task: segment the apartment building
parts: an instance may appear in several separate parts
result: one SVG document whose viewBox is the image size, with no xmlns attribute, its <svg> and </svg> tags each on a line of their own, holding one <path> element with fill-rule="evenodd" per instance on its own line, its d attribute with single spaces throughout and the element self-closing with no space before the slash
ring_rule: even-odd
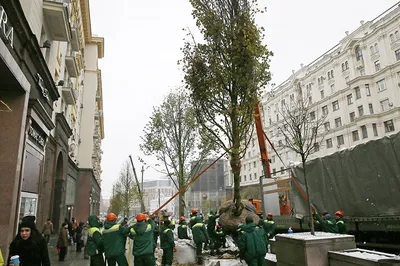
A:
<svg viewBox="0 0 400 266">
<path fill-rule="evenodd" d="M 101 154 L 99 142 L 104 136 L 104 124 L 102 116 L 102 101 L 101 74 L 97 66 L 97 60 L 104 56 L 104 39 L 91 34 L 89 0 L 33 0 L 5 1 L 1 0 L 0 5 L 1 26 L 0 57 L 1 76 L 0 83 L 0 120 L 4 126 L 0 128 L 0 145 L 3 150 L 0 154 L 0 191 L 4 198 L 4 204 L 0 205 L 0 209 L 4 215 L 0 222 L 0 241 L 6 246 L 14 234 L 18 220 L 27 215 L 35 215 L 38 226 L 51 217 L 56 230 L 66 217 L 76 216 L 80 220 L 86 220 L 89 213 L 98 213 L 100 198 L 100 166 Z M 94 82 L 86 81 L 93 73 L 96 78 Z M 94 104 L 84 107 L 85 100 Z"/>
<path fill-rule="evenodd" d="M 275 147 L 283 162 L 278 157 L 269 144 L 268 147 L 271 169 L 273 177 L 288 177 L 289 173 L 285 170 L 291 163 L 301 161 L 300 157 L 292 151 L 284 147 L 284 136 L 278 128 L 282 126 L 282 107 L 286 104 L 291 104 L 298 99 L 298 94 L 303 92 L 303 97 L 309 104 L 311 110 L 310 117 L 324 117 L 324 122 L 319 134 L 319 141 L 324 137 L 322 144 L 316 146 L 314 152 L 309 159 L 325 156 L 343 149 L 346 149 L 367 141 L 397 133 L 400 129 L 400 8 L 395 6 L 371 21 L 366 22 L 361 21 L 359 27 L 352 33 L 347 32 L 344 38 L 335 46 L 308 65 L 302 65 L 300 69 L 292 74 L 287 80 L 264 95 L 262 101 L 262 119 L 265 131 Z M 262 176 L 262 170 L 258 147 L 252 142 L 242 163 L 242 186 L 255 185 L 258 181 L 257 173 Z"/>
</svg>

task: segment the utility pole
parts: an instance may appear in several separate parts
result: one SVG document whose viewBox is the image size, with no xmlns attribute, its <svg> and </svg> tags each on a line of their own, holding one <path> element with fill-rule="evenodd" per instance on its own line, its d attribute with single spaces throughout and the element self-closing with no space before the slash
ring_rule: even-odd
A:
<svg viewBox="0 0 400 266">
<path fill-rule="evenodd" d="M 143 194 L 140 188 L 139 182 L 137 176 L 136 172 L 131 155 L 129 155 L 130 160 L 133 170 L 134 175 L 138 189 L 140 199 L 141 203 L 141 213 L 145 212 L 145 208 L 143 198 Z"/>
</svg>

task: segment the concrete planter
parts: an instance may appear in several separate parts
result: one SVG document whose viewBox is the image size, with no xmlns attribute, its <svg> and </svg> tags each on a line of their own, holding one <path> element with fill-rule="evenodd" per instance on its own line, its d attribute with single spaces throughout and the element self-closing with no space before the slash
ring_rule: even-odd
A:
<svg viewBox="0 0 400 266">
<path fill-rule="evenodd" d="M 358 265 L 367 266 L 400 265 L 400 258 L 392 254 L 385 253 L 360 249 L 350 249 L 352 250 L 336 251 L 329 251 L 329 260 L 330 266 L 353 266 Z M 396 263 L 396 258 L 398 259 Z"/>
<path fill-rule="evenodd" d="M 332 233 L 316 232 L 316 236 L 312 236 L 309 232 L 304 233 L 286 234 L 279 234 L 275 236 L 276 241 L 274 250 L 276 255 L 278 266 L 303 266 L 329 266 L 328 255 L 328 251 L 334 251 L 350 249 L 355 249 L 356 247 L 354 236 L 349 235 L 331 234 Z"/>
</svg>

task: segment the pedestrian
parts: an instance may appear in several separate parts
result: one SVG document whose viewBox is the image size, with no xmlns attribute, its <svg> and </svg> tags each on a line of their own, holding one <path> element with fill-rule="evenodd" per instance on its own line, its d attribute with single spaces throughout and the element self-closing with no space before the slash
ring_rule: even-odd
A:
<svg viewBox="0 0 400 266">
<path fill-rule="evenodd" d="M 197 220 L 198 211 L 196 209 L 192 209 L 191 212 L 189 224 L 190 229 L 192 229 L 193 225 L 196 224 Z"/>
<path fill-rule="evenodd" d="M 59 235 L 56 246 L 59 251 L 59 261 L 64 261 L 67 253 L 68 243 L 68 237 L 69 239 L 68 232 L 68 224 L 64 223 L 63 223 L 60 229 Z"/>
<path fill-rule="evenodd" d="M 78 223 L 74 217 L 72 217 L 72 233 L 71 235 L 73 240 L 73 244 L 76 243 L 77 243 L 76 238 L 76 232 L 78 225 Z"/>
<path fill-rule="evenodd" d="M 134 257 L 134 266 L 155 266 L 154 247 L 155 247 L 154 240 L 154 232 L 155 224 L 153 219 L 146 219 L 146 215 L 139 213 L 136 217 L 137 222 L 130 230 L 129 237 L 133 240 L 132 249 L 132 254 Z"/>
<path fill-rule="evenodd" d="M 76 252 L 79 252 L 83 251 L 81 250 L 83 245 L 82 232 L 83 234 L 83 227 L 84 223 L 82 222 L 81 221 L 76 229 Z"/>
<path fill-rule="evenodd" d="M 337 233 L 339 233 L 338 228 L 337 224 L 336 226 L 336 221 L 332 216 L 330 213 L 326 212 L 323 213 L 322 218 L 316 211 L 316 217 L 317 219 L 321 225 L 324 232 Z"/>
<path fill-rule="evenodd" d="M 100 228 L 103 226 L 96 215 L 92 215 L 88 217 L 88 223 L 90 227 L 88 231 L 87 244 L 86 242 L 85 252 L 89 257 L 90 255 L 90 266 L 105 266 L 105 261 L 103 255 L 103 249 L 104 251 L 103 242 L 103 236 L 100 231 Z"/>
<path fill-rule="evenodd" d="M 202 222 L 202 218 L 201 217 L 197 217 L 196 219 L 196 223 L 192 226 L 193 239 L 196 245 L 196 247 L 197 263 L 203 265 L 202 249 L 203 243 L 208 245 L 209 241 L 209 237 L 205 226 Z"/>
<path fill-rule="evenodd" d="M 154 226 L 154 234 L 153 232 L 154 238 L 154 252 L 157 245 L 158 239 L 158 237 L 160 233 L 159 219 L 156 215 L 150 218 L 153 220 L 155 228 Z"/>
<path fill-rule="evenodd" d="M 187 228 L 187 224 L 184 216 L 180 216 L 179 220 L 178 231 L 178 238 L 181 239 L 190 239 L 188 235 Z"/>
<path fill-rule="evenodd" d="M 68 239 L 69 245 L 72 245 L 73 244 L 72 233 L 73 235 L 72 224 L 66 216 L 65 220 L 66 225 L 67 223 L 68 231 Z"/>
<path fill-rule="evenodd" d="M 43 235 L 46 240 L 47 244 L 49 244 L 51 234 L 53 233 L 53 225 L 50 219 L 47 219 L 47 222 L 44 224 L 42 232 Z"/>
<path fill-rule="evenodd" d="M 19 232 L 18 234 L 11 243 L 9 247 L 9 256 L 7 261 L 7 265 L 13 265 L 10 262 L 10 258 L 15 255 L 19 255 L 20 265 L 23 266 L 50 266 L 50 262 L 46 240 L 44 238 L 37 229 L 34 220 L 34 215 L 33 218 L 23 219 L 19 225 Z"/>
<path fill-rule="evenodd" d="M 129 233 L 130 228 L 122 226 L 116 223 L 117 217 L 114 213 L 109 213 L 107 216 L 106 222 L 104 226 L 103 234 L 104 242 L 104 251 L 108 266 L 115 266 L 117 262 L 118 266 L 128 266 L 127 260 L 125 256 L 125 247 L 126 239 Z"/>
<path fill-rule="evenodd" d="M 265 233 L 263 229 L 254 224 L 252 216 L 247 216 L 245 222 L 246 220 L 246 225 L 244 228 L 243 232 L 240 236 L 238 244 L 240 251 L 240 259 L 244 259 L 249 266 L 261 266 L 265 265 L 265 257 L 267 250 L 265 238 Z"/>
<path fill-rule="evenodd" d="M 274 221 L 273 220 L 273 215 L 271 212 L 267 214 L 267 219 L 263 220 L 263 221 L 261 224 L 263 229 L 264 229 L 266 236 L 267 240 L 267 244 L 269 244 L 269 239 L 271 239 L 274 237 L 275 233 L 276 225 Z"/>
<path fill-rule="evenodd" d="M 335 214 L 336 225 L 337 225 L 339 235 L 340 234 L 347 234 L 347 229 L 344 220 L 343 221 L 344 213 L 342 211 L 338 210 Z"/>
<path fill-rule="evenodd" d="M 209 215 L 208 213 L 207 230 L 208 236 L 210 237 L 211 255 L 215 254 L 214 253 L 214 249 L 211 247 L 214 246 L 216 238 L 215 230 L 216 224 L 216 220 L 218 216 L 216 215 L 214 210 L 210 210 Z M 206 250 L 206 247 L 205 248 Z"/>
<path fill-rule="evenodd" d="M 86 248 L 87 246 L 88 238 L 90 226 L 88 222 L 86 222 L 83 227 L 82 233 L 82 237 L 84 250 L 84 257 L 85 259 L 89 259 L 90 258 L 88 254 L 87 253 L 87 248 Z"/>
<path fill-rule="evenodd" d="M 173 232 L 171 228 L 171 221 L 167 220 L 165 220 L 160 235 L 160 247 L 163 251 L 162 259 L 162 263 L 161 264 L 165 266 L 170 266 L 172 265 L 173 257 L 173 252 L 175 251 L 176 252 L 177 250 L 176 245 L 175 247 Z"/>
</svg>

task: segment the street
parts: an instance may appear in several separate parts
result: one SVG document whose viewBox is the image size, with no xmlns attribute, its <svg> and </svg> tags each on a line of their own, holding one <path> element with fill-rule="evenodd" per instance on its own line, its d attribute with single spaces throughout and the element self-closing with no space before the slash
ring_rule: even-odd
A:
<svg viewBox="0 0 400 266">
<path fill-rule="evenodd" d="M 88 259 L 84 259 L 84 254 L 82 248 L 82 252 L 76 252 L 76 245 L 69 246 L 65 261 L 59 261 L 58 259 L 58 255 L 56 247 L 57 237 L 52 237 L 50 242 L 48 245 L 48 250 L 51 263 L 52 266 L 56 265 L 69 266 L 69 265 L 74 266 L 88 266 L 90 262 L 90 260 Z"/>
</svg>

